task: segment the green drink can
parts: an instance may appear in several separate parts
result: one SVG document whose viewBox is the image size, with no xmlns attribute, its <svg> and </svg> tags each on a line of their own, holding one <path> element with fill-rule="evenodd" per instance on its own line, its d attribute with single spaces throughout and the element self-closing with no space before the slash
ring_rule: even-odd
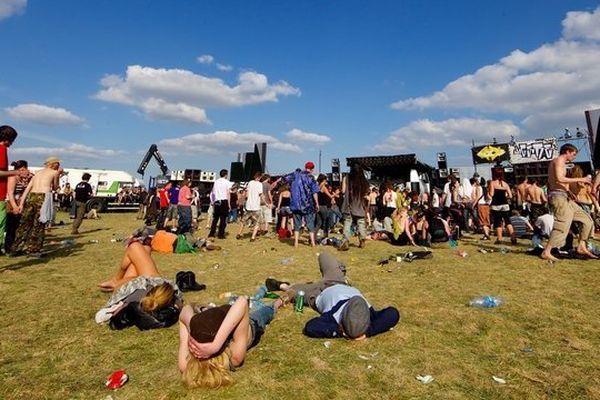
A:
<svg viewBox="0 0 600 400">
<path fill-rule="evenodd" d="M 294 311 L 297 313 L 303 313 L 304 305 L 304 295 L 305 295 L 304 291 L 300 290 L 301 291 L 298 291 L 295 298 L 295 302 Z"/>
</svg>

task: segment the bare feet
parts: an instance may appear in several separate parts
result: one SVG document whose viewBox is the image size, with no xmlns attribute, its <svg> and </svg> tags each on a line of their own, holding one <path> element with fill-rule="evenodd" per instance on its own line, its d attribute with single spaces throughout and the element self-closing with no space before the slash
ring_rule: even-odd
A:
<svg viewBox="0 0 600 400">
<path fill-rule="evenodd" d="M 577 249 L 577 253 L 585 256 L 591 259 L 598 259 L 598 257 L 588 250 L 587 247 L 583 246 L 584 247 L 579 246 Z"/>
<path fill-rule="evenodd" d="M 558 262 L 559 260 L 550 253 L 544 251 L 540 256 L 542 259 L 554 262 Z"/>
<path fill-rule="evenodd" d="M 115 288 L 115 283 L 113 280 L 109 280 L 101 283 L 97 285 L 102 291 L 109 292 L 113 291 Z"/>
</svg>

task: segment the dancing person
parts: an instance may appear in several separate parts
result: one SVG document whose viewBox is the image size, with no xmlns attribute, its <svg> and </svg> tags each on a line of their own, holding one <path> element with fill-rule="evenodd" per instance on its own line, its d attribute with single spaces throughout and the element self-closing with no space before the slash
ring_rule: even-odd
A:
<svg viewBox="0 0 600 400">
<path fill-rule="evenodd" d="M 7 186 L 7 211 L 6 234 L 4 246 L 3 250 L 8 252 L 15 238 L 17 229 L 20 224 L 21 218 L 21 210 L 19 206 L 19 201 L 33 176 L 29 171 L 27 161 L 23 160 L 19 160 L 11 163 L 13 170 L 21 173 L 18 175 L 13 175 L 8 177 Z"/>
<path fill-rule="evenodd" d="M 366 224 L 365 219 L 368 213 L 367 209 L 368 205 L 369 184 L 365 176 L 364 171 L 361 165 L 357 163 L 352 163 L 349 174 L 345 176 L 342 182 L 343 203 L 342 208 L 342 212 L 344 220 L 344 241 L 338 250 L 347 250 L 352 233 L 351 230 L 352 224 L 357 224 L 359 235 L 359 247 L 364 248 L 366 241 Z"/>
<path fill-rule="evenodd" d="M 317 182 L 319 186 L 319 191 L 317 195 L 319 209 L 316 215 L 315 231 L 318 235 L 320 229 L 323 229 L 323 237 L 328 237 L 329 233 L 331 220 L 330 213 L 331 213 L 330 208 L 332 202 L 333 196 L 328 186 L 327 177 L 325 174 L 320 174 L 317 179 Z"/>
<path fill-rule="evenodd" d="M 250 241 L 252 242 L 256 240 L 257 235 L 262 217 L 261 214 L 261 199 L 264 195 L 263 191 L 263 187 L 260 181 L 261 177 L 261 172 L 256 172 L 253 180 L 248 183 L 246 196 L 245 211 L 243 217 L 241 218 L 240 229 L 236 237 L 238 240 L 242 238 L 244 227 L 247 225 L 253 228 Z"/>
<path fill-rule="evenodd" d="M 226 169 L 222 169 L 219 174 L 220 178 L 215 181 L 211 194 L 214 196 L 212 222 L 208 238 L 214 238 L 216 234 L 218 239 L 225 239 L 225 233 L 230 207 L 230 191 L 233 183 L 228 180 L 228 172 Z"/>
<path fill-rule="evenodd" d="M 159 201 L 159 214 L 157 220 L 156 229 L 166 229 L 167 216 L 169 207 L 169 192 L 172 186 L 172 182 L 168 182 L 158 191 Z"/>
<path fill-rule="evenodd" d="M 13 243 L 10 250 L 10 254 L 14 256 L 18 255 L 22 252 L 26 253 L 28 256 L 38 258 L 42 257 L 42 250 L 45 234 L 45 225 L 52 220 L 53 207 L 52 200 L 52 192 L 59 188 L 59 177 L 62 172 L 62 168 L 60 168 L 60 160 L 56 157 L 48 157 L 45 163 L 45 167 L 34 175 L 20 199 L 19 203 L 19 207 L 22 211 L 22 218 Z"/>
<path fill-rule="evenodd" d="M 514 231 L 510 221 L 510 207 L 509 203 L 512 197 L 511 187 L 504 180 L 504 171 L 501 169 L 493 169 L 493 179 L 489 186 L 489 197 L 491 198 L 490 207 L 493 224 L 496 231 L 497 238 L 494 244 L 502 244 L 503 238 L 503 223 L 511 239 L 511 243 L 516 244 L 517 240 L 514 235 Z"/>
<path fill-rule="evenodd" d="M 304 171 L 299 169 L 283 178 L 291 187 L 291 202 L 290 207 L 293 213 L 294 227 L 294 246 L 298 247 L 299 237 L 303 219 L 309 232 L 310 243 L 313 248 L 316 245 L 315 240 L 315 213 L 319 210 L 317 194 L 319 190 L 318 185 L 312 174 L 314 170 L 315 166 L 312 161 L 306 162 Z"/>
<path fill-rule="evenodd" d="M 178 196 L 178 202 L 177 206 L 178 212 L 178 227 L 177 234 L 183 234 L 192 232 L 192 218 L 191 203 L 193 196 L 191 189 L 190 190 L 191 182 L 186 178 L 181 184 Z"/>
<path fill-rule="evenodd" d="M 288 226 L 288 222 L 293 223 L 292 216 L 293 215 L 290 207 L 291 201 L 291 194 L 288 184 L 283 184 L 279 191 L 277 210 L 279 224 L 278 233 L 280 238 L 284 238 L 288 237 L 289 230 Z M 294 229 L 292 224 L 292 230 Z"/>
<path fill-rule="evenodd" d="M 83 220 L 86 208 L 86 205 L 93 195 L 93 191 L 91 186 L 89 183 L 91 176 L 89 173 L 84 173 L 82 176 L 82 181 L 77 184 L 75 188 L 75 198 L 74 200 L 76 204 L 76 215 L 73 224 L 71 233 L 74 235 L 79 233 L 79 228 Z"/>
<path fill-rule="evenodd" d="M 10 126 L 4 125 L 0 127 L 0 249 L 5 249 L 5 236 L 7 217 L 6 203 L 8 178 L 22 173 L 16 170 L 8 171 L 8 149 L 14 142 L 18 134 L 16 130 Z"/>
<path fill-rule="evenodd" d="M 539 187 L 538 182 L 536 178 L 530 178 L 530 184 L 527 191 L 527 201 L 530 205 L 530 219 L 535 222 L 539 216 L 543 215 L 547 213 L 547 199 L 546 195 L 543 190 Z"/>
<path fill-rule="evenodd" d="M 551 253 L 552 249 L 563 246 L 572 222 L 580 222 L 579 241 L 576 252 L 589 258 L 599 258 L 587 249 L 587 242 L 593 232 L 593 222 L 591 218 L 575 201 L 575 197 L 570 190 L 569 185 L 579 183 L 591 183 L 591 176 L 572 178 L 566 177 L 566 163 L 574 162 L 578 151 L 574 145 L 568 143 L 561 146 L 558 157 L 551 161 L 548 168 L 548 201 L 554 220 L 553 228 L 548 242 L 541 255 L 544 260 L 559 261 Z"/>
</svg>

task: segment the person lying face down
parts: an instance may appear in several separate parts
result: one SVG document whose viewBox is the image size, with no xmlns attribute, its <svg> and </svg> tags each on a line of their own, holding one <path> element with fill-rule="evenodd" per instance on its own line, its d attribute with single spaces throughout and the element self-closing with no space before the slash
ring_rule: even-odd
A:
<svg viewBox="0 0 600 400">
<path fill-rule="evenodd" d="M 247 297 L 240 297 L 231 306 L 227 305 L 211 308 L 203 308 L 196 305 L 186 305 L 181 312 L 179 322 L 179 340 L 178 365 L 184 384 L 189 388 L 196 388 L 200 387 L 215 388 L 226 386 L 232 383 L 231 371 L 242 365 L 245 359 L 247 350 L 257 345 L 261 338 L 267 325 L 271 322 L 278 308 L 283 305 L 283 301 L 279 299 L 269 305 L 259 302 L 254 302 L 251 313 Z"/>
<path fill-rule="evenodd" d="M 305 291 L 304 304 L 319 312 L 320 316 L 309 320 L 304 327 L 303 333 L 309 337 L 320 338 L 330 338 L 343 337 L 354 340 L 359 340 L 388 331 L 397 324 L 400 318 L 399 311 L 394 307 L 388 307 L 378 311 L 373 308 L 358 289 L 349 285 L 345 275 L 345 266 L 330 253 L 324 252 L 319 255 L 319 263 L 322 279 L 316 283 L 290 285 L 286 282 L 279 281 L 273 278 L 268 278 L 265 283 L 270 291 L 284 290 L 289 298 L 295 300 L 299 291 Z"/>
</svg>

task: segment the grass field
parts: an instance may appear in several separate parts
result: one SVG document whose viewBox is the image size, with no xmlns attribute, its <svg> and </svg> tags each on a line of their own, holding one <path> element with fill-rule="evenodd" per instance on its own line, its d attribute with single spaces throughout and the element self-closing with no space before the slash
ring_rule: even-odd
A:
<svg viewBox="0 0 600 400">
<path fill-rule="evenodd" d="M 402 320 L 392 331 L 359 343 L 333 339 L 328 349 L 323 340 L 308 339 L 301 334 L 304 322 L 316 315 L 311 309 L 296 315 L 290 306 L 281 310 L 267 330 L 259 346 L 249 353 L 244 367 L 234 373 L 235 385 L 224 389 L 189 391 L 182 386 L 176 364 L 178 327 L 142 332 L 132 328 L 119 332 L 95 324 L 93 316 L 109 297 L 97 289 L 96 284 L 113 273 L 123 253 L 123 244 L 111 242 L 111 238 L 126 236 L 139 225 L 132 214 L 104 214 L 99 221 L 85 221 L 75 245 L 57 250 L 45 261 L 22 258 L 0 258 L 0 399 L 104 399 L 110 395 L 114 399 L 406 399 L 410 398 L 475 399 L 600 399 L 600 262 L 565 261 L 552 265 L 521 253 L 528 245 L 524 241 L 507 253 L 479 253 L 477 239 L 461 242 L 460 248 L 468 252 L 466 259 L 458 256 L 446 245 L 434 247 L 434 259 L 377 266 L 378 260 L 404 250 L 383 242 L 369 243 L 364 251 L 355 247 L 338 255 L 347 265 L 347 275 L 376 308 L 391 304 L 401 309 Z M 222 251 L 182 255 L 157 255 L 155 259 L 163 275 L 172 279 L 178 270 L 193 270 L 208 290 L 184 295 L 187 302 L 217 302 L 220 292 L 250 293 L 270 275 L 295 282 L 319 279 L 315 253 L 334 250 L 328 247 L 294 249 L 288 242 L 262 238 L 256 242 L 238 241 L 231 237 L 221 241 Z M 471 297 L 488 293 L 503 297 L 507 303 L 496 309 L 480 310 L 464 306 Z M 114 393 L 104 388 L 104 380 L 112 371 L 125 368 L 131 381 Z M 70 225 L 50 232 L 48 248 L 58 248 L 62 240 L 70 238 Z M 434 376 L 434 382 L 425 386 L 414 378 L 422 373 Z M 505 385 L 494 382 L 493 375 L 507 380 Z M 293 257 L 292 263 L 283 266 L 281 259 Z"/>
</svg>

